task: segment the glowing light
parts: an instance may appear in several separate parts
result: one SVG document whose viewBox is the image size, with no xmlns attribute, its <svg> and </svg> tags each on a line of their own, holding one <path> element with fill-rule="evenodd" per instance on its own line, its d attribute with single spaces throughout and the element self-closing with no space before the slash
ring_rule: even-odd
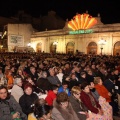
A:
<svg viewBox="0 0 120 120">
<path fill-rule="evenodd" d="M 96 23 L 97 25 L 97 19 L 93 17 L 86 13 L 84 14 L 78 14 L 75 16 L 74 16 L 72 20 L 68 22 L 68 27 L 72 29 L 73 30 L 79 30 L 84 29 L 88 29 L 95 25 Z"/>
</svg>

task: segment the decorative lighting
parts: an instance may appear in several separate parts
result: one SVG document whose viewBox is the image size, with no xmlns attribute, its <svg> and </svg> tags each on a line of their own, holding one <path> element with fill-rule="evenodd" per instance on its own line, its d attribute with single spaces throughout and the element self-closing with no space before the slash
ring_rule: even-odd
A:
<svg viewBox="0 0 120 120">
<path fill-rule="evenodd" d="M 31 43 L 28 43 L 27 46 L 30 47 L 31 47 Z"/>
<path fill-rule="evenodd" d="M 106 40 L 102 39 L 98 41 L 98 44 L 102 46 L 100 47 L 101 51 L 101 55 L 102 55 L 103 45 L 105 45 L 107 43 Z"/>
<path fill-rule="evenodd" d="M 97 25 L 97 19 L 93 17 L 86 13 L 84 14 L 78 14 L 75 16 L 74 16 L 72 20 L 68 22 L 68 27 L 72 29 L 73 30 L 79 30 L 84 29 L 88 29 L 95 25 L 96 23 Z"/>
</svg>

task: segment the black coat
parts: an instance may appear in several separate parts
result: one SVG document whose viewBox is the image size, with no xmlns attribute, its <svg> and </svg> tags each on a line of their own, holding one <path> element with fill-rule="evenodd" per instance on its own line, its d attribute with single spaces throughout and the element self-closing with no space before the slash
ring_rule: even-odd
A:
<svg viewBox="0 0 120 120">
<path fill-rule="evenodd" d="M 34 93 L 33 93 L 30 95 L 28 95 L 24 93 L 20 98 L 19 101 L 19 103 L 21 107 L 23 112 L 27 115 L 28 115 L 28 114 L 33 112 L 31 105 L 38 99 L 38 96 Z"/>
</svg>

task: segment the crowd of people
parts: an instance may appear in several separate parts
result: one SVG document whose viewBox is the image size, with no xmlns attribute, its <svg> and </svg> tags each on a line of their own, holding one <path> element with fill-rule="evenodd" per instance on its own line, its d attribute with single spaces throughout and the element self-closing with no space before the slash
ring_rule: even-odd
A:
<svg viewBox="0 0 120 120">
<path fill-rule="evenodd" d="M 4 53 L 0 55 L 0 120 L 113 120 L 113 116 L 119 116 L 120 102 L 120 56 L 113 56 L 101 55 L 103 56 L 95 55 L 85 55 L 81 54 L 71 55 L 63 54 L 33 53 Z"/>
</svg>

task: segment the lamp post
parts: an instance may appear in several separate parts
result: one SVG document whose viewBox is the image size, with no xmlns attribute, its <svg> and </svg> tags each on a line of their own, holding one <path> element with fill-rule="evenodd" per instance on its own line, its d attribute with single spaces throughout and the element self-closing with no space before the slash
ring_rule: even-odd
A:
<svg viewBox="0 0 120 120">
<path fill-rule="evenodd" d="M 101 50 L 101 54 L 102 56 L 103 45 L 107 44 L 106 43 L 106 40 L 100 39 L 102 40 L 99 40 L 98 44 L 102 46 L 100 48 Z"/>
<path fill-rule="evenodd" d="M 56 51 L 58 43 L 58 42 L 55 41 L 53 44 L 55 47 L 55 53 L 56 55 Z"/>
</svg>

